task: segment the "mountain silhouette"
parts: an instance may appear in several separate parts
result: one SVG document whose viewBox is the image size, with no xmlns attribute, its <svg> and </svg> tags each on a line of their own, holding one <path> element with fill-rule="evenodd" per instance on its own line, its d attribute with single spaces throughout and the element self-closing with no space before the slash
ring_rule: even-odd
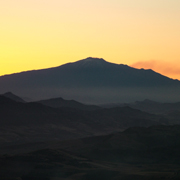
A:
<svg viewBox="0 0 180 180">
<path fill-rule="evenodd" d="M 37 101 L 37 102 L 47 106 L 53 107 L 55 108 L 66 107 L 78 109 L 85 110 L 93 110 L 100 109 L 100 107 L 93 105 L 86 105 L 81 103 L 74 100 L 66 100 L 60 97 L 61 98 L 54 98 L 45 100 Z"/>
<path fill-rule="evenodd" d="M 39 99 L 44 99 L 56 97 L 62 97 L 66 99 L 73 99 L 87 103 L 94 103 L 119 102 L 119 101 L 123 102 L 146 99 L 159 100 L 171 101 L 179 99 L 180 101 L 179 89 L 180 91 L 180 81 L 171 79 L 151 70 L 137 69 L 121 64 L 116 64 L 108 62 L 103 59 L 90 57 L 73 63 L 68 63 L 57 67 L 46 69 L 23 72 L 9 75 L 1 76 L 0 79 L 0 93 L 6 92 L 9 90 L 18 94 L 32 98 Z"/>
<path fill-rule="evenodd" d="M 3 94 L 2 95 L 11 99 L 17 102 L 21 102 L 25 103 L 26 101 L 21 98 L 20 97 L 16 95 L 11 92 L 7 92 Z"/>
</svg>

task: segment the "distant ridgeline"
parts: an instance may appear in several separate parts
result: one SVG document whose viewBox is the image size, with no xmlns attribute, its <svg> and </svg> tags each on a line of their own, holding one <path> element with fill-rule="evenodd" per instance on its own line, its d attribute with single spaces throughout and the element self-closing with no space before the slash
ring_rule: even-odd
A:
<svg viewBox="0 0 180 180">
<path fill-rule="evenodd" d="M 171 79 L 151 70 L 137 69 L 121 64 L 116 64 L 108 62 L 103 59 L 93 58 L 90 57 L 73 63 L 69 63 L 56 67 L 47 69 L 30 71 L 8 75 L 2 76 L 0 78 L 0 94 L 10 91 L 23 97 L 24 96 L 37 100 L 55 97 L 62 97 L 68 99 L 74 99 L 86 103 L 91 103 L 95 104 L 108 103 L 127 102 L 139 100 L 150 99 L 158 101 L 180 101 L 180 96 L 179 92 L 180 88 L 180 81 Z"/>
</svg>

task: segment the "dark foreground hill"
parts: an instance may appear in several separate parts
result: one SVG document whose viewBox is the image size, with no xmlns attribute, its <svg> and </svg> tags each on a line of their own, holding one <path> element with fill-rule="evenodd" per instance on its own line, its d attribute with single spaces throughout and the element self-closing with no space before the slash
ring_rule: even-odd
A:
<svg viewBox="0 0 180 180">
<path fill-rule="evenodd" d="M 55 97 L 62 97 L 66 99 L 74 99 L 84 103 L 90 103 L 95 104 L 99 103 L 120 102 L 125 102 L 139 100 L 148 98 L 148 99 L 168 101 L 175 101 L 180 100 L 179 89 L 180 91 L 180 83 L 178 80 L 174 80 L 164 76 L 151 70 L 137 69 L 121 64 L 116 64 L 108 62 L 102 59 L 94 58 L 89 58 L 72 63 L 68 63 L 58 67 L 40 70 L 29 71 L 20 73 L 3 76 L 0 77 L 0 94 L 10 90 L 16 94 L 21 94 L 22 96 L 26 96 L 37 99 L 45 99 Z"/>
<path fill-rule="evenodd" d="M 147 113 L 127 107 L 114 108 L 106 109 L 101 109 L 90 111 L 80 110 L 69 108 L 54 108 L 43 105 L 39 103 L 25 103 L 17 102 L 3 96 L 0 96 L 0 143 L 11 143 L 34 142 L 39 142 L 53 140 L 60 140 L 67 139 L 84 137 L 97 135 L 106 134 L 126 129 L 130 127 L 137 126 L 143 126 L 147 127 L 152 125 L 161 124 L 167 124 L 168 120 L 162 117 Z"/>
<path fill-rule="evenodd" d="M 63 147 L 67 150 L 74 152 L 78 154 L 92 159 L 101 160 L 105 160 L 114 162 L 133 163 L 141 164 L 142 163 L 151 163 L 149 164 L 158 163 L 165 163 L 180 164 L 180 158 L 179 154 L 180 146 L 180 125 L 174 125 L 172 126 L 154 126 L 146 128 L 144 127 L 133 127 L 126 130 L 124 132 L 116 133 L 110 135 L 94 137 L 86 138 L 75 141 L 79 145 L 75 146 L 73 141 L 68 141 L 61 145 Z M 73 145 L 72 147 L 71 142 Z"/>
<path fill-rule="evenodd" d="M 176 125 L 177 126 L 155 126 L 147 128 L 130 128 L 123 132 L 111 134 L 112 135 L 94 137 L 61 142 L 51 142 L 44 144 L 44 148 L 32 152 L 20 153 L 13 155 L 8 154 L 0 156 L 0 176 L 2 180 L 29 180 L 33 179 L 42 180 L 66 180 L 113 180 L 160 180 L 164 179 L 171 180 L 178 180 L 180 177 L 180 158 L 179 154 L 180 146 L 180 126 Z M 32 146 L 27 144 L 21 146 L 21 149 Z"/>
</svg>

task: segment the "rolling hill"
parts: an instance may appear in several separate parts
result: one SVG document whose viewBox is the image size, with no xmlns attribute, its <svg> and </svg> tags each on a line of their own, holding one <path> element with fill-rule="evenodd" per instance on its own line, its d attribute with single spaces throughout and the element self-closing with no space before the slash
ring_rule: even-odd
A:
<svg viewBox="0 0 180 180">
<path fill-rule="evenodd" d="M 106 109 L 100 109 L 88 111 L 80 110 L 73 108 L 54 108 L 43 105 L 39 103 L 23 103 L 14 101 L 4 96 L 0 96 L 0 144 L 6 143 L 9 144 L 16 143 L 14 144 L 29 142 L 40 142 L 54 140 L 60 140 L 76 138 L 106 134 L 119 131 L 135 126 L 143 126 L 147 127 L 152 125 L 161 124 L 167 124 L 168 120 L 162 117 L 147 113 L 127 107 L 123 107 Z"/>
</svg>

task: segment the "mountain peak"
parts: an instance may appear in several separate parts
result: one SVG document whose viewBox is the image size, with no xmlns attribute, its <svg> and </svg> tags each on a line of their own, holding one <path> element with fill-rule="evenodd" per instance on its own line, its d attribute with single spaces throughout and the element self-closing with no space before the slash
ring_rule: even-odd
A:
<svg viewBox="0 0 180 180">
<path fill-rule="evenodd" d="M 89 57 L 88 58 L 77 61 L 74 63 L 72 63 L 73 65 L 74 66 L 82 68 L 87 68 L 91 67 L 89 68 L 96 67 L 101 68 L 108 67 L 112 65 L 115 66 L 113 65 L 117 65 L 116 64 L 105 61 L 103 58 Z"/>
<path fill-rule="evenodd" d="M 11 92 L 7 92 L 1 95 L 17 102 L 20 102 L 25 103 L 25 101 L 23 99 L 16 95 Z"/>
<path fill-rule="evenodd" d="M 100 61 L 98 62 L 107 62 L 102 58 L 92 57 L 88 57 L 86 59 L 82 59 L 85 61 L 94 62 Z"/>
</svg>

